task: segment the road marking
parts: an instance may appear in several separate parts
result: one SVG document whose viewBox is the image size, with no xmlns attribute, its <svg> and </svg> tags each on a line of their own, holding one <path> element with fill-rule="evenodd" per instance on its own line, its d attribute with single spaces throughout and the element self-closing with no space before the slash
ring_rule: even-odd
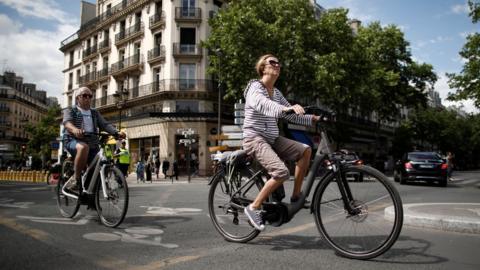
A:
<svg viewBox="0 0 480 270">
<path fill-rule="evenodd" d="M 195 215 L 202 211 L 202 209 L 192 208 L 173 208 L 154 206 L 139 206 L 142 208 L 147 208 L 146 215 L 147 216 L 170 216 L 189 215 Z"/>
<path fill-rule="evenodd" d="M 17 208 L 25 209 L 29 208 L 29 206 L 34 204 L 34 202 L 15 202 L 14 199 L 7 198 L 4 198 L 0 199 L 0 207 Z"/>
<path fill-rule="evenodd" d="M 94 216 L 87 216 L 83 217 L 77 221 L 69 218 L 46 217 L 25 216 L 17 216 L 17 218 L 24 219 L 28 219 L 33 222 L 44 223 L 58 224 L 69 225 L 83 225 L 87 224 L 90 220 L 94 218 Z"/>
<path fill-rule="evenodd" d="M 123 242 L 136 244 L 140 244 L 154 246 L 159 246 L 171 249 L 179 247 L 177 244 L 169 243 L 163 243 L 160 235 L 164 233 L 164 231 L 160 229 L 148 227 L 132 227 L 124 230 L 126 233 L 116 231 L 112 233 L 89 233 L 82 235 L 86 239 L 96 241 L 115 241 L 119 240 Z"/>
<path fill-rule="evenodd" d="M 46 240 L 50 235 L 50 234 L 44 231 L 38 229 L 34 229 L 22 224 L 18 223 L 15 219 L 4 217 L 0 215 L 0 224 L 26 235 L 38 240 Z"/>
</svg>

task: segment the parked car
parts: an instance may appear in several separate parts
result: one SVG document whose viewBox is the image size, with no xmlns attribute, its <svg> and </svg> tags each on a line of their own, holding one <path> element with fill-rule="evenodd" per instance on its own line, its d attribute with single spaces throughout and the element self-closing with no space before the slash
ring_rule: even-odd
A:
<svg viewBox="0 0 480 270">
<path fill-rule="evenodd" d="M 410 152 L 403 155 L 405 156 L 395 164 L 394 175 L 394 180 L 401 184 L 405 184 L 409 181 L 415 181 L 420 180 L 430 182 L 438 182 L 440 186 L 446 187 L 447 183 L 447 166 L 446 162 L 441 155 L 435 152 Z"/>
</svg>

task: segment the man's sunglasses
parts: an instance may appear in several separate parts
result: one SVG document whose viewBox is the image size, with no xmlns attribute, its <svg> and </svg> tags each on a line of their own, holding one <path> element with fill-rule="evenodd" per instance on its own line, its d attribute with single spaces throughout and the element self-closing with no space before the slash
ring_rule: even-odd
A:
<svg viewBox="0 0 480 270">
<path fill-rule="evenodd" d="M 88 99 L 86 98 L 90 98 L 90 100 L 93 96 L 94 95 L 86 94 L 81 94 L 80 96 L 83 98 Z"/>
<path fill-rule="evenodd" d="M 269 60 L 268 62 L 271 66 L 276 67 L 281 67 L 281 66 L 280 62 L 273 60 Z"/>
</svg>

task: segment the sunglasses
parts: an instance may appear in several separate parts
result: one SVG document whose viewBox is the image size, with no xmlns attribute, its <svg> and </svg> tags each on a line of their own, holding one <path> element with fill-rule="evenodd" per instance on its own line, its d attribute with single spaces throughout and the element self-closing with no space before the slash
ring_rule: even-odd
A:
<svg viewBox="0 0 480 270">
<path fill-rule="evenodd" d="M 280 62 L 273 60 L 269 60 L 268 62 L 271 66 L 275 67 L 279 67 L 280 69 L 281 65 Z"/>
<path fill-rule="evenodd" d="M 90 98 L 90 100 L 93 96 L 94 95 L 86 94 L 81 94 L 80 96 L 83 98 L 88 99 L 86 98 Z"/>
</svg>

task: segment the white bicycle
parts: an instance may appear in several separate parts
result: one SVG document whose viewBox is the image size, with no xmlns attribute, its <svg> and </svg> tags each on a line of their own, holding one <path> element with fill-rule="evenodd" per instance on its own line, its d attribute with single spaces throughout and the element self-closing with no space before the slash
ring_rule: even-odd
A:
<svg viewBox="0 0 480 270">
<path fill-rule="evenodd" d="M 100 150 L 82 174 L 81 179 L 81 191 L 79 196 L 70 193 L 65 191 L 65 187 L 69 181 L 73 181 L 72 176 L 74 172 L 74 168 L 73 157 L 70 155 L 62 160 L 62 166 L 60 178 L 58 182 L 56 192 L 57 198 L 57 202 L 61 215 L 68 218 L 73 218 L 78 212 L 80 205 L 87 205 L 91 208 L 95 208 L 102 223 L 108 227 L 116 227 L 123 221 L 128 209 L 129 195 L 127 183 L 125 178 L 119 169 L 115 167 L 112 160 L 105 156 L 105 148 L 109 135 L 104 133 L 85 133 L 84 136 L 99 136 L 99 142 Z"/>
</svg>

